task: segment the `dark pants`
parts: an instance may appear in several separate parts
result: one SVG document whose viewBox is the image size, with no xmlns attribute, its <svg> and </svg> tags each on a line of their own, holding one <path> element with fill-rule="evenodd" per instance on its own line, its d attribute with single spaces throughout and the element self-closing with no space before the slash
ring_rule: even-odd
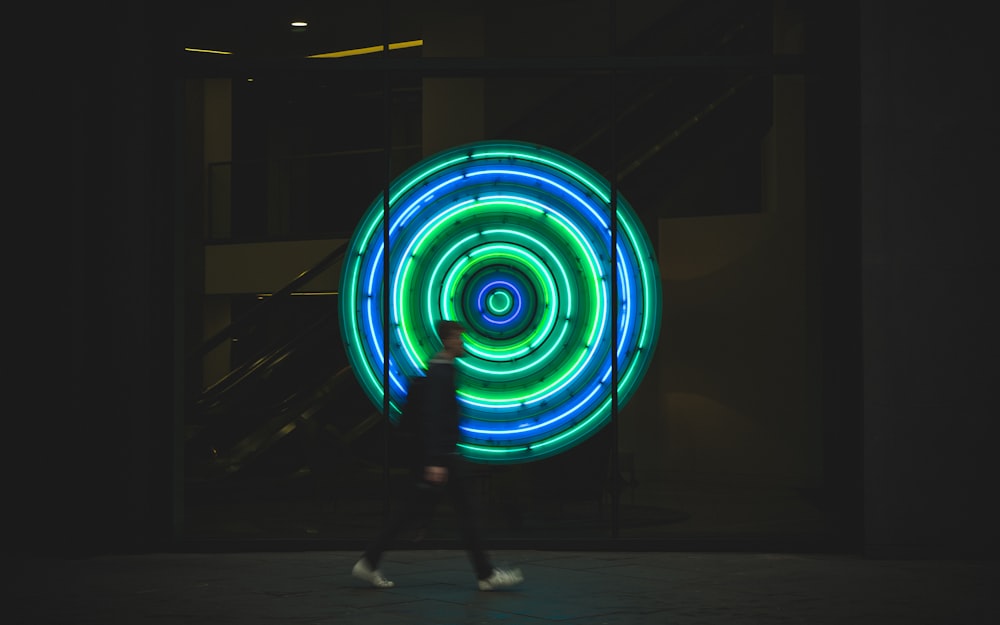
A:
<svg viewBox="0 0 1000 625">
<path fill-rule="evenodd" d="M 435 504 L 441 496 L 448 496 L 455 510 L 462 538 L 478 579 L 484 579 L 492 573 L 493 567 L 484 549 L 468 480 L 465 476 L 465 461 L 459 456 L 455 456 L 446 463 L 449 475 L 447 483 L 442 486 L 431 485 L 422 479 L 422 468 L 415 470 L 414 481 L 401 505 L 391 516 L 381 531 L 365 551 L 364 557 L 373 568 L 378 568 L 382 555 L 391 541 L 405 528 L 416 520 L 428 519 Z"/>
</svg>

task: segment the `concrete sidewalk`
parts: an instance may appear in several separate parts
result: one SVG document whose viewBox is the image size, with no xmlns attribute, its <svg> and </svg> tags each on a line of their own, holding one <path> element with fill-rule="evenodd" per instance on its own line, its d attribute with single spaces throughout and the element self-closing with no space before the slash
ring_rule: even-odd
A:
<svg viewBox="0 0 1000 625">
<path fill-rule="evenodd" d="M 882 560 L 846 556 L 756 553 L 673 553 L 509 550 L 492 552 L 497 565 L 520 566 L 527 578 L 522 586 L 499 592 L 478 592 L 465 552 L 448 550 L 388 551 L 381 568 L 397 585 L 388 591 L 371 588 L 349 574 L 359 553 L 335 551 L 239 553 L 162 553 L 104 556 L 81 559 L 38 558 L 16 560 L 8 609 L 19 615 L 3 621 L 12 624 L 246 625 L 255 624 L 524 624 L 557 623 L 599 625 L 769 624 L 778 623 L 876 625 L 994 625 L 1000 623 L 998 569 L 996 561 Z"/>
</svg>

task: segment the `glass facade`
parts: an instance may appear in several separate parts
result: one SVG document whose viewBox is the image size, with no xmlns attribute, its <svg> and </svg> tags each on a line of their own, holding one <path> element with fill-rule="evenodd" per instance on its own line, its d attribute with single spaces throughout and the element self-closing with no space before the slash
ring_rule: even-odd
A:
<svg viewBox="0 0 1000 625">
<path fill-rule="evenodd" d="M 181 540 L 301 540 L 359 546 L 375 532 L 406 477 L 392 457 L 388 435 L 399 394 L 383 393 L 411 371 L 381 364 L 410 339 L 417 360 L 435 348 L 400 330 L 400 314 L 427 320 L 445 310 L 464 319 L 491 369 L 472 381 L 465 407 L 538 396 L 536 421 L 601 419 L 554 453 L 522 454 L 491 463 L 488 452 L 471 454 L 486 533 L 494 544 L 535 544 L 680 541 L 835 540 L 840 530 L 824 503 L 830 483 L 817 386 L 815 316 L 806 284 L 818 269 L 810 264 L 808 126 L 802 16 L 779 2 L 534 2 L 498 4 L 387 2 L 341 12 L 337 28 L 320 21 L 291 46 L 221 60 L 190 51 L 184 60 L 182 158 L 193 175 L 186 208 L 204 227 L 189 235 L 188 283 L 205 286 L 185 319 L 192 346 L 186 374 Z M 644 283 L 657 300 L 636 315 L 657 316 L 652 344 L 626 344 L 616 365 L 595 366 L 582 386 L 557 385 L 578 362 L 546 339 L 564 329 L 583 350 L 626 339 L 633 327 L 622 303 L 634 304 Z M 551 179 L 544 167 L 504 152 L 458 166 L 451 182 L 419 177 L 420 167 L 469 146 L 535 146 L 583 167 Z M 380 265 L 410 242 L 432 259 L 466 257 L 471 269 L 433 276 L 397 292 L 404 264 Z M 443 207 L 397 192 L 407 177 L 468 199 L 469 217 L 458 216 L 459 198 Z M 452 545 L 459 539 L 446 501 L 436 511 L 424 545 Z M 594 221 L 558 217 L 574 182 L 598 199 L 583 196 Z M 365 322 L 344 319 L 348 296 L 376 298 Z M 382 222 L 415 229 L 433 221 L 437 210 L 446 222 L 439 234 L 382 232 Z M 612 248 L 633 238 L 649 245 L 649 265 Z M 370 245 L 388 244 L 388 253 L 364 261 L 357 232 L 370 227 Z M 525 354 L 498 338 L 498 326 L 513 320 Z M 578 297 L 589 318 L 545 309 Z M 424 211 L 419 219 L 395 221 L 407 206 Z M 521 301 L 538 309 L 531 315 L 512 312 Z M 478 165 L 492 178 L 472 184 Z M 513 376 L 515 367 L 534 371 L 536 378 Z M 344 270 L 369 261 L 369 272 Z M 469 245 L 473 231 L 489 243 Z"/>
</svg>

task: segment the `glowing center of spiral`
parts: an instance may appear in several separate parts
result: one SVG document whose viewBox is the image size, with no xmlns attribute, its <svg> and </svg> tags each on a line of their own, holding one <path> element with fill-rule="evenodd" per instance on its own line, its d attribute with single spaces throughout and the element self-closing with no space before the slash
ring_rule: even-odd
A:
<svg viewBox="0 0 1000 625">
<path fill-rule="evenodd" d="M 497 287 L 489 290 L 485 297 L 485 307 L 484 312 L 496 318 L 501 318 L 511 314 L 516 317 L 517 313 L 520 308 L 520 302 L 516 301 L 513 292 L 505 287 Z M 507 321 L 497 320 L 501 324 Z"/>
</svg>

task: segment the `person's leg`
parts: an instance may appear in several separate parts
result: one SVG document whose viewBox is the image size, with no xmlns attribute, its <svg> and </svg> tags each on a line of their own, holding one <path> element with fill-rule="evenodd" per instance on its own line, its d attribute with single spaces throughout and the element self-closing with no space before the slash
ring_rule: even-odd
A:
<svg viewBox="0 0 1000 625">
<path fill-rule="evenodd" d="M 485 549 L 477 518 L 477 513 L 466 472 L 461 459 L 456 459 L 449 468 L 450 474 L 447 490 L 455 509 L 460 531 L 478 580 L 487 579 L 492 573 L 494 568 Z"/>
<path fill-rule="evenodd" d="M 426 489 L 428 492 L 423 494 L 412 507 L 409 523 L 414 531 L 413 542 L 419 542 L 425 538 L 430 527 L 435 506 L 438 498 L 443 490 L 440 487 L 431 485 L 421 479 L 417 484 L 418 488 Z"/>
<path fill-rule="evenodd" d="M 384 577 L 378 567 L 383 554 L 389 543 L 412 519 L 414 512 L 425 508 L 424 499 L 430 495 L 428 490 L 411 484 L 404 503 L 393 513 L 352 569 L 352 575 L 368 582 L 378 588 L 392 588 L 395 584 Z"/>
<path fill-rule="evenodd" d="M 462 459 L 456 459 L 451 469 L 451 477 L 448 490 L 457 513 L 459 524 L 478 582 L 478 588 L 484 591 L 501 590 L 521 583 L 524 577 L 519 568 L 507 569 L 494 567 L 485 549 L 477 520 L 477 508 L 474 504 L 474 498 L 469 480 L 465 472 Z"/>
<path fill-rule="evenodd" d="M 427 518 L 433 506 L 433 498 L 434 494 L 418 480 L 409 486 L 406 495 L 402 502 L 391 515 L 380 531 L 364 551 L 363 557 L 372 569 L 378 569 L 382 556 L 389 544 L 405 527 L 416 519 L 421 521 Z"/>
</svg>

